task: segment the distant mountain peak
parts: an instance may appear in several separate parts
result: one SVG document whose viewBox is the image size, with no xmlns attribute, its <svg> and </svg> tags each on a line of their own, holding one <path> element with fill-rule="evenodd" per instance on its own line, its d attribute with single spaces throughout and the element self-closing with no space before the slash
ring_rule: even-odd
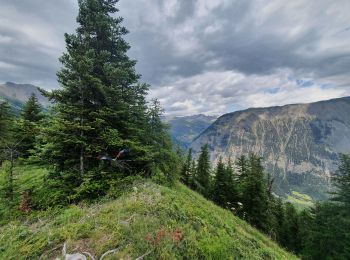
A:
<svg viewBox="0 0 350 260">
<path fill-rule="evenodd" d="M 0 96 L 4 99 L 9 101 L 14 106 L 16 110 L 20 109 L 21 105 L 22 104 L 27 101 L 30 96 L 34 93 L 38 99 L 39 103 L 41 103 L 44 107 L 49 105 L 49 102 L 47 98 L 43 96 L 42 95 L 36 86 L 29 84 L 18 84 L 11 82 L 7 82 L 3 84 L 0 84 Z"/>
</svg>

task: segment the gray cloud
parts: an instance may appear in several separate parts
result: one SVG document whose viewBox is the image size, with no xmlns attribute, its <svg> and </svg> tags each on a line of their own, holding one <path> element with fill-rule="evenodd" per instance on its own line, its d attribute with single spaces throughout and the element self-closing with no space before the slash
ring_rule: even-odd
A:
<svg viewBox="0 0 350 260">
<path fill-rule="evenodd" d="M 152 84 L 150 97 L 159 97 L 168 113 L 179 115 L 195 113 L 221 113 L 253 106 L 277 105 L 294 102 L 306 102 L 349 95 L 350 39 L 350 18 L 348 14 L 350 4 L 348 0 L 329 1 L 325 0 L 304 1 L 254 0 L 250 1 L 230 0 L 135 0 L 131 1 L 121 0 L 119 4 L 120 13 L 125 19 L 124 23 L 131 33 L 126 37 L 132 47 L 129 55 L 138 60 L 137 69 L 143 76 L 143 80 Z M 64 50 L 63 33 L 74 31 L 77 5 L 75 0 L 48 1 L 42 0 L 23 1 L 19 0 L 2 0 L 0 12 L 0 81 L 11 81 L 39 84 L 48 88 L 57 87 L 55 72 L 59 67 L 58 58 Z M 297 79 L 311 82 L 307 88 L 297 83 Z"/>
<path fill-rule="evenodd" d="M 52 88 L 57 87 L 56 75 L 59 65 L 58 58 L 64 50 L 64 32 L 73 32 L 75 25 L 75 19 L 77 6 L 72 0 L 52 1 L 38 0 L 32 1 L 10 0 L 2 0 L 0 11 L 0 82 L 11 81 L 23 83 L 32 83 L 48 88 Z"/>
</svg>

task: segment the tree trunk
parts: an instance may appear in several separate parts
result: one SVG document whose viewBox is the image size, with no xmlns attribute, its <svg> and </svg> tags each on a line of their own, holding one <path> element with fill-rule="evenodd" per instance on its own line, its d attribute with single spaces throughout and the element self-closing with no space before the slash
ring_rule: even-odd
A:
<svg viewBox="0 0 350 260">
<path fill-rule="evenodd" d="M 80 125 L 81 129 L 80 130 L 80 134 L 81 142 L 84 142 L 83 141 L 84 134 L 83 131 L 83 127 L 84 121 L 83 117 L 84 101 L 84 95 L 82 87 L 81 82 L 80 81 L 80 86 L 81 100 L 81 110 Z M 84 174 L 84 147 L 83 143 L 81 144 L 80 155 L 80 172 L 81 178 Z M 80 79 L 78 80 L 81 81 Z"/>
<path fill-rule="evenodd" d="M 14 156 L 13 154 L 14 152 L 12 148 L 10 151 L 10 162 L 9 177 L 9 181 L 8 194 L 10 201 L 13 201 L 14 197 L 14 193 L 13 180 L 13 176 L 14 160 Z"/>
</svg>

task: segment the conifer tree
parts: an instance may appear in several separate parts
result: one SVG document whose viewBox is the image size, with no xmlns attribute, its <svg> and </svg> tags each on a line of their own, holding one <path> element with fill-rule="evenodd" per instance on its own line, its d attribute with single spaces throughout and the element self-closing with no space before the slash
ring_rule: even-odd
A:
<svg viewBox="0 0 350 260">
<path fill-rule="evenodd" d="M 192 149 L 191 147 L 188 151 L 186 159 L 182 167 L 180 175 L 181 175 L 181 179 L 184 184 L 188 186 L 190 186 L 192 175 L 191 167 L 192 165 Z"/>
<path fill-rule="evenodd" d="M 239 182 L 242 183 L 243 183 L 249 172 L 249 163 L 247 157 L 245 155 L 241 155 L 236 161 L 235 164 L 237 167 L 237 169 L 239 177 Z"/>
<path fill-rule="evenodd" d="M 300 250 L 296 253 L 306 257 L 304 258 L 310 258 L 305 256 L 308 254 L 307 248 L 312 240 L 312 229 L 314 221 L 314 216 L 309 208 L 306 209 L 302 210 L 298 215 L 299 236 L 299 240 Z"/>
<path fill-rule="evenodd" d="M 284 230 L 283 227 L 285 219 L 285 213 L 284 204 L 281 198 L 275 198 L 271 196 L 268 198 L 270 199 L 270 203 L 269 203 L 271 210 L 271 222 L 270 220 L 271 225 L 270 229 L 268 233 L 274 240 L 280 242 L 281 244 L 281 239 L 284 234 Z"/>
<path fill-rule="evenodd" d="M 214 181 L 212 193 L 213 199 L 217 204 L 225 208 L 236 208 L 238 200 L 238 196 L 236 184 L 234 178 L 234 173 L 232 165 L 230 159 L 227 165 L 224 164 L 220 156 L 217 166 Z"/>
<path fill-rule="evenodd" d="M 165 175 L 167 184 L 172 184 L 176 180 L 179 166 L 177 163 L 178 159 L 176 153 L 172 149 L 172 144 L 170 136 L 168 132 L 168 127 L 162 122 L 161 117 L 164 111 L 161 107 L 160 102 L 156 100 L 152 100 L 148 110 L 149 126 L 149 130 L 147 134 L 149 140 L 147 143 L 149 147 L 147 153 L 153 163 L 156 167 L 156 171 L 160 171 Z"/>
<path fill-rule="evenodd" d="M 334 192 L 334 196 L 332 199 L 335 201 L 339 202 L 344 208 L 344 209 L 350 213 L 350 156 L 348 155 L 342 155 L 340 159 L 340 164 L 338 169 L 335 173 L 333 179 L 334 186 L 336 187 L 336 191 Z"/>
<path fill-rule="evenodd" d="M 13 134 L 14 132 L 14 118 L 9 105 L 7 102 L 1 102 L 0 105 L 0 174 L 2 174 L 1 178 L 3 182 L 1 186 L 1 190 L 3 194 L 4 199 L 8 200 L 11 205 L 14 198 L 15 191 L 14 174 L 14 169 L 15 163 L 18 153 L 16 149 L 17 144 Z"/>
<path fill-rule="evenodd" d="M 311 229 L 311 236 L 307 242 L 305 250 L 303 250 L 303 256 L 312 259 L 349 259 L 349 254 L 348 247 L 350 240 L 346 233 L 349 232 L 349 228 L 348 224 L 349 220 L 345 218 L 341 209 L 338 204 L 327 202 L 322 203 L 317 203 L 315 209 L 311 210 L 314 216 L 314 220 Z"/>
<path fill-rule="evenodd" d="M 96 157 L 101 151 L 112 153 L 112 148 L 121 147 L 127 131 L 127 120 L 130 114 L 128 110 L 131 106 L 135 106 L 135 90 L 137 81 L 139 77 L 134 70 L 135 61 L 130 60 L 125 53 L 129 48 L 128 44 L 122 38 L 128 31 L 121 25 L 122 19 L 110 16 L 117 11 L 115 6 L 116 0 L 80 0 L 79 5 L 79 14 L 77 20 L 79 24 L 75 34 L 65 34 L 67 51 L 60 59 L 64 67 L 57 75 L 62 88 L 45 94 L 56 104 L 56 114 L 51 128 L 47 130 L 51 145 L 52 153 L 59 153 L 59 157 L 51 156 L 51 158 L 60 171 L 71 169 L 78 172 L 80 179 L 86 171 L 94 166 L 99 162 L 88 158 Z"/>
<path fill-rule="evenodd" d="M 288 202 L 288 203 L 285 204 L 285 216 L 283 226 L 283 231 L 284 229 L 283 235 L 281 238 L 281 243 L 291 251 L 295 253 L 296 253 L 300 252 L 301 248 L 300 232 L 299 219 L 298 214 L 295 208 L 292 204 Z"/>
<path fill-rule="evenodd" d="M 42 109 L 41 105 L 40 105 L 36 96 L 33 92 L 30 97 L 28 99 L 26 103 L 25 103 L 21 112 L 21 118 L 30 122 L 33 122 L 37 123 L 38 122 L 43 118 Z"/>
<path fill-rule="evenodd" d="M 349 155 L 342 155 L 340 159 L 340 164 L 337 171 L 334 174 L 333 180 L 335 188 L 330 201 L 316 203 L 315 208 L 311 209 L 311 213 L 304 213 L 300 214 L 299 219 L 301 247 L 302 256 L 306 259 L 350 259 L 350 202 L 349 197 L 350 173 L 350 159 Z"/>
<path fill-rule="evenodd" d="M 16 134 L 16 138 L 19 142 L 19 147 L 18 145 L 19 152 L 21 156 L 26 158 L 30 155 L 30 151 L 34 149 L 36 140 L 35 140 L 39 130 L 39 122 L 43 119 L 42 108 L 37 99 L 35 95 L 36 94 L 32 94 L 24 105 L 24 106 L 21 112 L 21 116 L 18 122 Z"/>
<path fill-rule="evenodd" d="M 228 202 L 227 198 L 226 189 L 227 184 L 226 171 L 225 166 L 222 160 L 222 157 L 220 157 L 218 162 L 217 164 L 212 193 L 213 201 L 217 204 L 223 207 L 226 207 Z"/>
<path fill-rule="evenodd" d="M 210 194 L 210 169 L 209 147 L 206 143 L 205 145 L 201 147 L 201 150 L 197 163 L 195 178 L 195 184 L 196 190 L 203 194 L 205 196 L 209 196 Z"/>
<path fill-rule="evenodd" d="M 7 138 L 9 134 L 11 122 L 12 117 L 10 107 L 8 103 L 6 102 L 2 102 L 0 101 L 0 148 L 2 148 L 4 147 L 1 147 L 1 144 L 4 145 Z"/>
<path fill-rule="evenodd" d="M 264 171 L 261 162 L 261 158 L 253 154 L 249 155 L 249 164 L 248 171 L 246 170 L 243 172 L 245 176 L 242 183 L 242 191 L 241 197 L 243 205 L 241 215 L 250 223 L 262 231 L 267 232 L 270 226 L 269 221 L 268 206 L 269 208 L 269 200 L 267 192 L 267 184 L 264 175 Z"/>
<path fill-rule="evenodd" d="M 130 172 L 142 172 L 149 173 L 157 161 L 160 150 L 156 154 L 155 141 L 149 139 L 149 132 L 157 126 L 147 108 L 147 103 L 145 99 L 148 89 L 148 85 L 139 83 L 140 76 L 135 72 L 135 61 L 126 56 L 129 46 L 123 38 L 128 32 L 121 24 L 123 19 L 112 16 L 119 10 L 114 6 L 119 0 L 79 0 L 79 14 L 77 20 L 79 25 L 75 33 L 65 35 L 66 45 L 66 51 L 60 59 L 63 67 L 58 73 L 58 77 L 61 88 L 52 92 L 42 91 L 54 104 L 50 119 L 42 130 L 41 143 L 46 144 L 40 147 L 41 157 L 54 167 L 50 179 L 56 179 L 60 182 L 61 192 L 66 195 L 76 192 L 79 186 L 81 196 L 87 197 L 98 196 L 104 193 L 106 189 L 106 178 L 112 178 L 117 175 L 104 174 L 115 170 L 112 164 L 101 165 L 100 161 L 96 159 L 99 155 L 113 156 L 125 148 L 129 148 L 133 162 L 124 167 Z M 161 138 L 164 145 L 166 138 Z"/>
<path fill-rule="evenodd" d="M 194 160 L 193 158 L 191 164 L 190 168 L 190 172 L 191 176 L 190 180 L 189 185 L 190 188 L 195 190 L 196 187 L 195 182 L 196 182 L 195 179 L 197 171 L 197 166 L 195 158 Z"/>
<path fill-rule="evenodd" d="M 232 164 L 231 159 L 230 157 L 225 168 L 225 174 L 226 178 L 225 184 L 226 184 L 224 189 L 225 191 L 227 203 L 227 207 L 231 209 L 237 210 L 238 203 L 240 199 L 239 196 L 238 185 L 237 181 L 238 181 L 236 172 L 235 171 Z"/>
</svg>

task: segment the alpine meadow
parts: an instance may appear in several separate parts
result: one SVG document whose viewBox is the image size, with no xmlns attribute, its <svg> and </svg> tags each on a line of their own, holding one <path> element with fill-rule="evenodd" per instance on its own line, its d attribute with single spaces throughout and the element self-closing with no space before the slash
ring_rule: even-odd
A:
<svg viewBox="0 0 350 260">
<path fill-rule="evenodd" d="M 327 2 L 298 0 L 291 2 L 275 0 L 230 1 L 188 0 L 64 0 L 57 2 L 40 0 L 26 1 L 0 0 L 0 83 L 0 105 L 0 259 L 64 259 L 69 260 L 146 259 L 350 259 L 350 64 L 350 17 L 347 13 L 350 3 L 346 0 Z"/>
</svg>

